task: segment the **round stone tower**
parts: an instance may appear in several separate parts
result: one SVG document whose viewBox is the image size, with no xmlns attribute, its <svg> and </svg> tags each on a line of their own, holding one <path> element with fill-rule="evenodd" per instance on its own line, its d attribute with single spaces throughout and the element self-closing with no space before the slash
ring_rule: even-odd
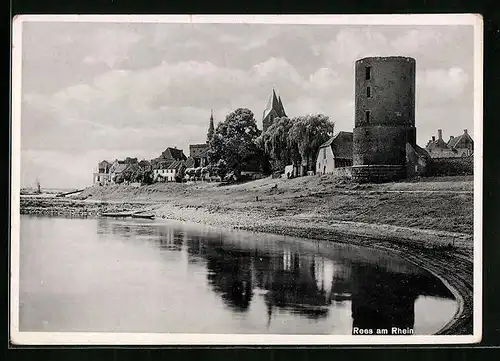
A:
<svg viewBox="0 0 500 361">
<path fill-rule="evenodd" d="M 357 60 L 355 66 L 355 127 L 353 133 L 353 178 L 360 182 L 382 182 L 406 178 L 406 142 L 415 147 L 416 140 L 415 119 L 415 75 L 416 63 L 413 58 L 405 57 L 370 57 Z"/>
</svg>

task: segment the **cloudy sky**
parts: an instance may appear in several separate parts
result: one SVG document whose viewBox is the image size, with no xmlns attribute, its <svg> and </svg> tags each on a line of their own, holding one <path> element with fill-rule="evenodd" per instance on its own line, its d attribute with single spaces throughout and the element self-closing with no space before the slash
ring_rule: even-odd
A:
<svg viewBox="0 0 500 361">
<path fill-rule="evenodd" d="M 196 24 L 43 22 L 28 22 L 23 25 L 22 41 L 21 170 L 21 186 L 32 186 L 38 177 L 44 187 L 79 187 L 91 184 L 93 170 L 100 159 L 112 160 L 128 156 L 149 159 L 158 156 L 167 146 L 176 146 L 188 153 L 188 144 L 205 142 L 210 112 L 213 107 L 216 123 L 237 107 L 251 108 L 261 128 L 262 114 L 273 86 L 279 92 L 289 117 L 322 112 L 335 122 L 337 130 L 352 131 L 354 120 L 354 60 L 366 56 L 402 55 L 415 57 L 417 65 L 417 107 L 416 111 L 417 141 L 422 146 L 442 127 L 445 138 L 462 133 L 466 127 L 473 136 L 473 26 L 398 26 Z"/>
</svg>

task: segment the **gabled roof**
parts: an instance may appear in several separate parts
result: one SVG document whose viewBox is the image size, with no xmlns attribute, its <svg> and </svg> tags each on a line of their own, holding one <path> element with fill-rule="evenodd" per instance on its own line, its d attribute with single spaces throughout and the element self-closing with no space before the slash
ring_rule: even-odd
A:
<svg viewBox="0 0 500 361">
<path fill-rule="evenodd" d="M 473 141 L 472 139 L 468 133 L 465 133 L 453 138 L 448 141 L 447 146 L 450 148 L 455 149 L 460 142 L 460 141 L 465 140 Z"/>
<path fill-rule="evenodd" d="M 124 169 L 126 169 L 128 165 L 123 163 L 119 163 L 114 167 L 113 172 L 116 173 L 120 173 L 124 171 L 126 170 Z"/>
<path fill-rule="evenodd" d="M 167 168 L 174 160 L 169 160 L 162 158 L 156 158 L 151 161 L 151 165 L 153 169 L 167 169 Z"/>
<path fill-rule="evenodd" d="M 178 160 L 185 160 L 186 158 L 186 157 L 181 149 L 174 148 L 168 147 L 162 154 L 162 156 L 170 155 L 173 159 Z"/>
<path fill-rule="evenodd" d="M 193 157 L 188 157 L 186 161 L 185 162 L 185 166 L 188 168 L 193 168 L 195 164 L 195 161 Z"/>
<path fill-rule="evenodd" d="M 352 156 L 353 134 L 354 133 L 350 132 L 341 131 L 332 137 L 326 142 L 321 145 L 320 148 L 331 147 L 333 153 L 336 158 L 343 159 L 352 159 L 353 155 Z"/>
<path fill-rule="evenodd" d="M 417 145 L 416 145 L 413 147 L 416 153 L 420 156 L 428 159 L 431 158 L 428 152 L 424 149 Z"/>
<path fill-rule="evenodd" d="M 181 167 L 185 165 L 184 162 L 185 161 L 175 161 L 173 162 L 166 168 L 170 170 L 173 169 L 178 171 Z"/>
<path fill-rule="evenodd" d="M 448 146 L 448 147 L 452 148 L 457 144 L 459 140 L 462 136 L 463 135 L 456 137 L 455 137 L 449 140 L 447 144 Z"/>
</svg>

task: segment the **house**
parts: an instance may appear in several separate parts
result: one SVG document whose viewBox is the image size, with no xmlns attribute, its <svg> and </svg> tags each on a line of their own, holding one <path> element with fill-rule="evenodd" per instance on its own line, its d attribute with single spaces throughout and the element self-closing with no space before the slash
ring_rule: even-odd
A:
<svg viewBox="0 0 500 361">
<path fill-rule="evenodd" d="M 207 143 L 202 143 L 204 144 L 192 144 L 189 146 L 190 152 L 189 157 L 194 159 L 194 167 L 204 167 L 209 164 L 208 163 L 208 147 L 209 147 Z"/>
<path fill-rule="evenodd" d="M 112 164 L 106 160 L 102 160 L 104 161 L 99 162 L 96 170 L 93 175 L 93 184 L 105 185 L 109 183 L 110 181 L 110 175 L 109 171 Z"/>
<path fill-rule="evenodd" d="M 163 167 L 162 165 L 157 166 L 159 167 L 154 167 L 153 170 L 153 181 L 156 182 L 162 182 L 166 181 L 167 177 L 167 171 L 166 167 L 168 166 Z"/>
<path fill-rule="evenodd" d="M 111 166 L 109 171 L 110 177 L 110 181 L 113 183 L 120 183 L 119 179 L 123 177 L 123 172 L 127 169 L 128 165 L 123 161 L 115 160 Z"/>
<path fill-rule="evenodd" d="M 468 133 L 467 129 L 464 129 L 464 133 L 458 137 L 450 136 L 450 139 L 447 144 L 450 149 L 456 152 L 458 156 L 462 157 L 467 156 L 473 155 L 474 143 L 471 137 Z"/>
<path fill-rule="evenodd" d="M 142 170 L 138 163 L 136 158 L 128 158 L 125 160 L 115 160 L 111 166 L 109 170 L 109 178 L 111 183 L 121 183 L 124 181 L 130 182 L 132 180 L 130 176 Z"/>
<path fill-rule="evenodd" d="M 169 147 L 158 157 L 154 159 L 151 159 L 150 164 L 150 169 L 154 170 L 167 169 L 168 166 L 175 161 L 184 161 L 187 159 L 182 150 L 175 148 Z"/>
<path fill-rule="evenodd" d="M 316 174 L 322 174 L 333 173 L 336 168 L 350 167 L 353 163 L 353 133 L 341 131 L 326 142 L 320 146 L 316 162 Z"/>
<path fill-rule="evenodd" d="M 451 136 L 448 142 L 443 141 L 442 132 L 440 128 L 438 131 L 438 139 L 436 140 L 434 135 L 432 138 L 427 144 L 425 148 L 429 154 L 431 158 L 435 159 L 438 158 L 451 158 L 468 156 L 472 155 L 473 151 L 474 144 L 472 139 L 468 133 L 467 129 L 465 129 L 463 134 L 457 137 Z"/>
<path fill-rule="evenodd" d="M 182 150 L 175 147 L 173 148 L 169 147 L 164 151 L 163 151 L 160 157 L 162 160 L 171 161 L 185 161 L 187 158 L 184 154 Z"/>
<path fill-rule="evenodd" d="M 422 148 L 417 145 L 413 146 L 409 143 L 406 143 L 406 157 L 407 177 L 410 178 L 425 176 L 429 175 L 430 165 L 432 164 L 432 160 L 429 154 L 426 150 Z"/>
<path fill-rule="evenodd" d="M 174 182 L 181 179 L 184 175 L 184 172 L 186 168 L 184 161 L 178 160 L 171 162 L 168 166 L 164 167 L 160 165 L 160 167 L 153 169 L 153 180 L 156 182 Z"/>
</svg>

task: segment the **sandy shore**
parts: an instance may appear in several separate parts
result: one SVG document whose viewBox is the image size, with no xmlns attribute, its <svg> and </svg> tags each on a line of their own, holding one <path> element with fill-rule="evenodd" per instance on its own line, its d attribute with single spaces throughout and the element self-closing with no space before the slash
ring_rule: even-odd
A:
<svg viewBox="0 0 500 361">
<path fill-rule="evenodd" d="M 74 199 L 57 198 L 21 198 L 21 214 L 58 214 L 81 216 L 97 216 L 103 212 L 132 210 L 153 213 L 159 218 L 193 222 L 225 228 L 231 228 L 347 243 L 389 251 L 427 270 L 443 281 L 455 295 L 459 306 L 454 317 L 438 334 L 472 334 L 473 289 L 472 184 L 471 179 L 456 179 L 427 182 L 358 186 L 335 181 L 326 177 L 305 178 L 289 181 L 267 179 L 240 185 L 219 187 L 213 184 L 190 185 L 180 184 L 158 184 L 137 189 L 125 186 L 90 188 Z"/>
</svg>

